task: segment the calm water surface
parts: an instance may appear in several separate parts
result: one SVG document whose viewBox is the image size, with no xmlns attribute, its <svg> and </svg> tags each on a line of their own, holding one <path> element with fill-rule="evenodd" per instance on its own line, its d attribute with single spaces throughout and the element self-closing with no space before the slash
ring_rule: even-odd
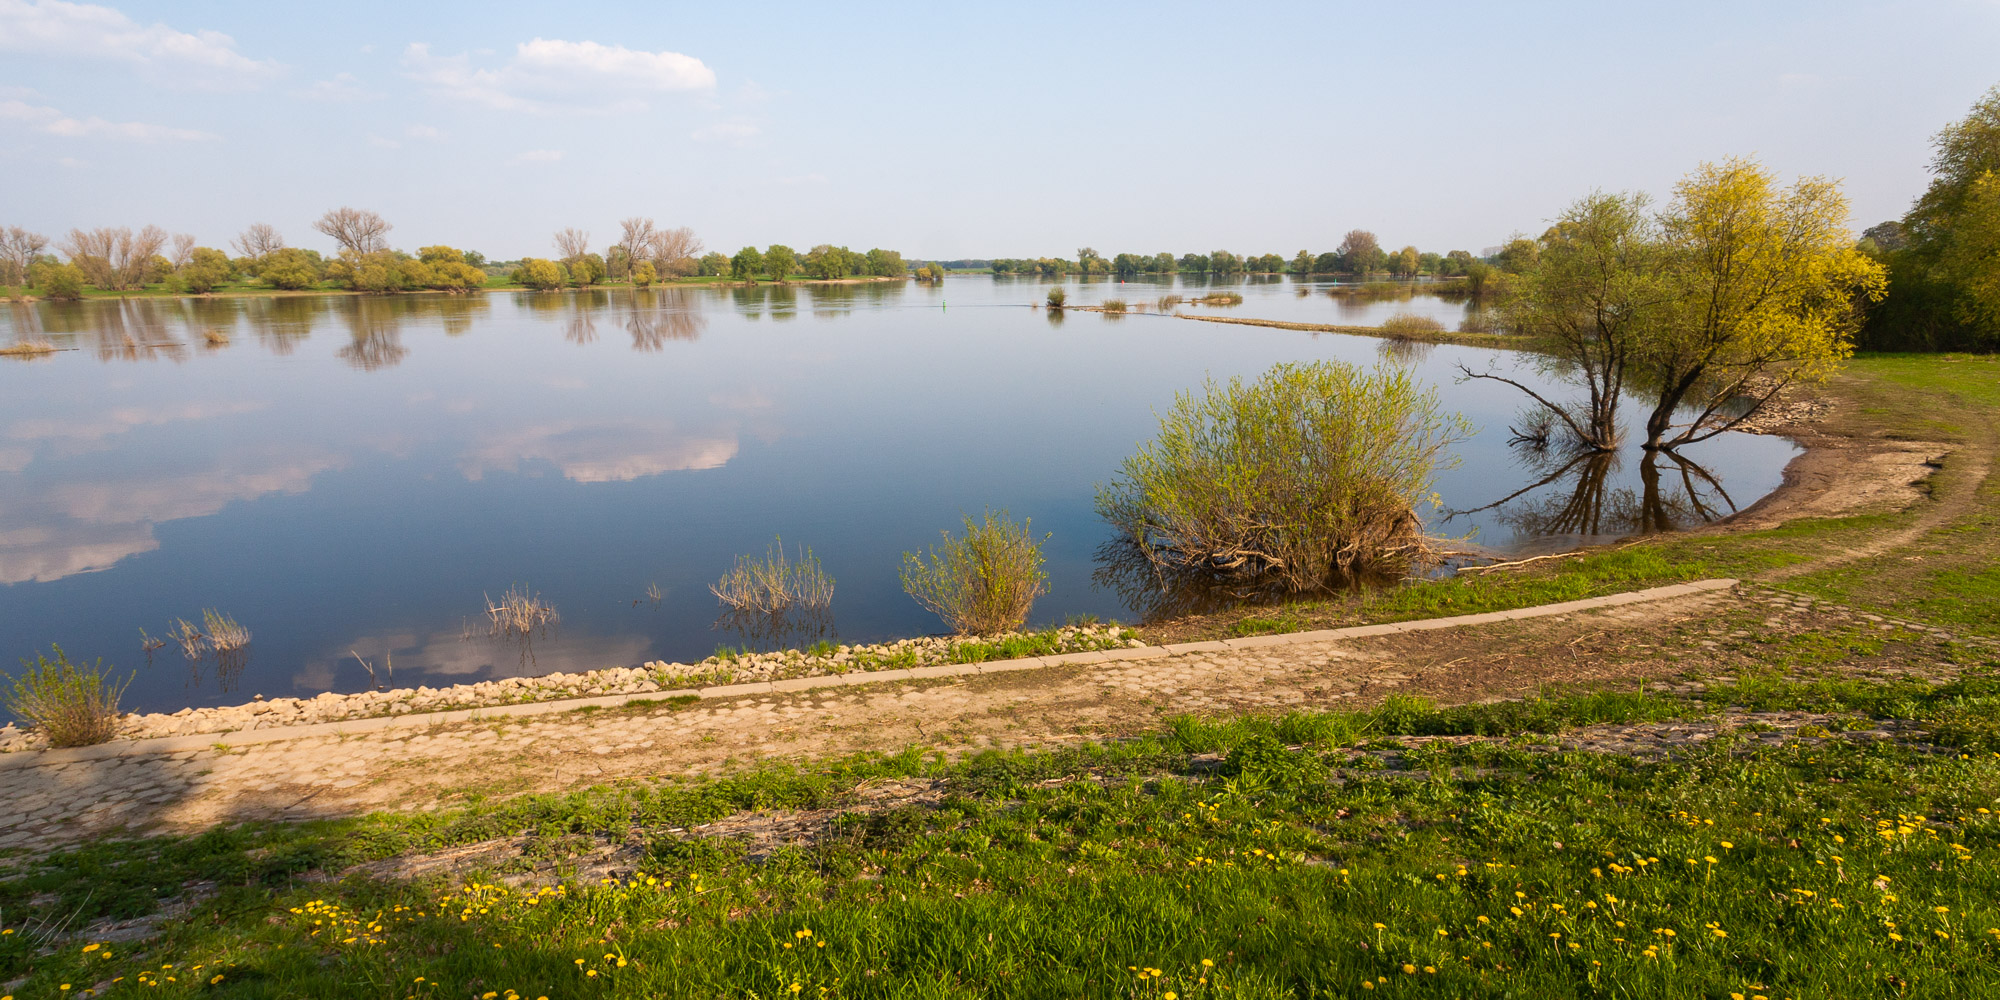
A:
<svg viewBox="0 0 2000 1000">
<path fill-rule="evenodd" d="M 763 554 L 776 536 L 811 547 L 838 582 L 831 630 L 850 642 L 935 631 L 939 624 L 900 591 L 898 558 L 987 506 L 1007 508 L 1048 533 L 1050 591 L 1034 610 L 1039 623 L 1081 613 L 1132 619 L 1147 601 L 1093 581 L 1098 547 L 1112 536 L 1092 511 L 1093 490 L 1155 426 L 1177 391 L 1292 359 L 1411 364 L 1480 429 L 1438 484 L 1447 509 L 1431 517 L 1434 530 L 1502 551 L 1530 551 L 1725 515 L 1772 490 L 1796 448 L 1782 439 L 1730 434 L 1687 450 L 1692 465 L 1642 462 L 1638 452 L 1565 467 L 1506 446 L 1522 401 L 1504 385 L 1454 382 L 1455 365 L 1494 366 L 1540 382 L 1530 357 L 1448 345 L 1392 356 L 1376 338 L 1030 309 L 1047 287 L 1031 280 L 958 277 L 943 283 L 415 297 L 99 301 L 0 308 L 0 342 L 46 338 L 68 349 L 43 362 L 0 361 L 0 656 L 28 656 L 56 641 L 72 655 L 139 672 L 127 703 L 155 710 L 370 686 L 356 653 L 402 686 L 706 656 L 719 645 L 767 639 L 715 627 L 716 601 L 707 589 L 740 553 Z M 1369 324 L 1397 311 L 1423 312 L 1453 327 L 1465 307 L 1428 297 L 1359 306 L 1327 296 L 1322 286 L 1284 281 L 1231 283 L 1247 300 L 1227 315 Z M 227 612 L 255 633 L 245 663 L 188 662 L 171 646 L 146 656 L 139 638 L 209 608 Z M 482 601 L 519 584 L 559 608 L 561 627 L 527 649 L 486 639 Z M 1071 302 L 1142 301 L 1197 289 L 1100 281 L 1069 284 Z"/>
</svg>

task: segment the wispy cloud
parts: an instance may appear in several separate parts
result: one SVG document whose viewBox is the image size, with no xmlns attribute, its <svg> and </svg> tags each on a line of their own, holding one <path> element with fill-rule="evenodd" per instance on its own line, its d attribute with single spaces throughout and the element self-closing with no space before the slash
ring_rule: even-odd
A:
<svg viewBox="0 0 2000 1000">
<path fill-rule="evenodd" d="M 137 142 L 200 141 L 220 138 L 213 133 L 138 122 L 112 122 L 96 117 L 79 118 L 68 115 L 53 107 L 33 105 L 17 100 L 0 100 L 0 121 L 15 121 L 41 132 L 68 138 L 104 138 Z"/>
<path fill-rule="evenodd" d="M 593 42 L 536 38 L 518 45 L 512 59 L 499 67 L 478 68 L 470 55 L 435 56 L 426 43 L 411 43 L 401 59 L 409 76 L 437 95 L 502 110 L 532 113 L 580 112 L 609 113 L 644 109 L 648 97 L 666 93 L 713 90 L 716 74 L 698 58 L 668 51 L 652 52 Z"/>
<path fill-rule="evenodd" d="M 757 125 L 745 120 L 737 119 L 706 126 L 691 133 L 691 139 L 702 142 L 721 143 L 740 147 L 748 145 L 762 132 Z"/>
<path fill-rule="evenodd" d="M 383 99 L 386 93 L 367 89 L 353 74 L 342 72 L 329 79 L 317 81 L 303 90 L 295 91 L 294 95 L 305 99 L 330 103 L 347 103 Z"/>
<path fill-rule="evenodd" d="M 413 124 L 406 127 L 404 131 L 406 136 L 413 139 L 438 140 L 442 138 L 442 132 L 434 126 L 418 124 Z"/>
<path fill-rule="evenodd" d="M 393 150 L 401 148 L 401 143 L 395 140 L 372 134 L 367 137 L 367 142 L 374 147 Z"/>
<path fill-rule="evenodd" d="M 160 23 L 142 25 L 112 7 L 51 0 L 0 0 L 0 51 L 123 62 L 147 71 L 148 76 L 167 85 L 205 89 L 225 89 L 252 86 L 283 73 L 283 66 L 275 61 L 253 59 L 238 52 L 230 35 L 208 30 L 185 32 Z"/>
</svg>

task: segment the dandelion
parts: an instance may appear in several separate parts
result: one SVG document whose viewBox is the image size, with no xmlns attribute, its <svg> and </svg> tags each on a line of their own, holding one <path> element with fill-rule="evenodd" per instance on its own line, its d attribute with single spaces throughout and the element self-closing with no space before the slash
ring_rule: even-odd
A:
<svg viewBox="0 0 2000 1000">
<path fill-rule="evenodd" d="M 1407 975 L 1412 975 L 1416 973 L 1417 969 L 1413 964 L 1403 964 L 1402 969 L 1403 973 Z"/>
</svg>

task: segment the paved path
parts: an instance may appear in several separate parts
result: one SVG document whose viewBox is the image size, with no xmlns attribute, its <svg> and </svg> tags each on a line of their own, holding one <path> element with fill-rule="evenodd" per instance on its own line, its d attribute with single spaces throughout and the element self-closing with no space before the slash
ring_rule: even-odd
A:
<svg viewBox="0 0 2000 1000">
<path fill-rule="evenodd" d="M 1639 630 L 1667 617 L 1707 614 L 1731 601 L 1732 580 L 1707 582 L 1515 612 L 1159 648 L 1146 658 L 1108 659 L 1100 655 L 934 671 L 932 676 L 863 684 L 832 678 L 724 691 L 684 706 L 653 701 L 618 707 L 514 706 L 519 715 L 448 713 L 426 720 L 402 718 L 239 734 L 261 742 L 227 745 L 233 736 L 182 738 L 6 755 L 0 765 L 0 847 L 35 851 L 109 834 L 192 830 L 239 820 L 341 816 L 382 809 L 435 810 L 470 797 L 558 791 L 624 778 L 717 772 L 765 758 L 796 759 L 929 744 L 950 751 L 1058 743 L 1117 736 L 1156 726 L 1163 715 L 1326 708 L 1416 685 L 1448 699 L 1470 689 L 1490 698 L 1525 693 L 1551 678 L 1517 652 L 1534 648 L 1503 631 L 1534 626 L 1570 636 Z M 1462 662 L 1426 663 L 1406 646 L 1468 627 L 1494 633 L 1486 673 Z M 1564 660 L 1565 679 L 1582 677 Z"/>
</svg>

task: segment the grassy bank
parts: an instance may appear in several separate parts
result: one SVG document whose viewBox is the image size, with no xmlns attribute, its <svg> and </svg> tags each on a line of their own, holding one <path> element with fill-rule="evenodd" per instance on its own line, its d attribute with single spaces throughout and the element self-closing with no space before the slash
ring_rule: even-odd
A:
<svg viewBox="0 0 2000 1000">
<path fill-rule="evenodd" d="M 22 996 L 67 996 L 91 985 L 114 995 L 277 997 L 1078 996 L 1132 997 L 1485 996 L 1972 996 L 2000 986 L 2000 832 L 1990 811 L 2000 793 L 2000 747 L 1990 722 L 1964 724 L 1964 706 L 1994 703 L 1993 683 L 1802 685 L 1769 679 L 1686 698 L 1611 691 L 1446 711 L 1406 698 L 1367 712 L 1224 721 L 1174 720 L 1151 736 L 1120 744 L 944 760 L 921 752 L 754 770 L 712 781 L 663 780 L 471 807 L 454 813 L 220 830 L 201 836 L 92 847 L 48 859 L 0 883 L 0 972 Z M 1547 736 L 1582 725 L 1709 717 L 1719 706 L 1782 707 L 1808 703 L 1846 717 L 1773 746 L 1732 728 L 1668 761 L 1554 748 Z M 816 836 L 752 857 L 740 839 L 698 836 L 700 825 L 767 810 L 832 810 Z M 164 897 L 192 906 L 141 945 L 50 935 L 47 923 L 145 915 Z M 400 855 L 409 866 L 501 838 L 504 851 L 451 873 L 353 867 Z M 1918 741 L 1849 742 L 1837 730 L 1867 728 L 1875 711 L 1911 720 L 1933 734 Z M 605 843 L 619 850 L 609 867 L 586 867 Z"/>
</svg>

